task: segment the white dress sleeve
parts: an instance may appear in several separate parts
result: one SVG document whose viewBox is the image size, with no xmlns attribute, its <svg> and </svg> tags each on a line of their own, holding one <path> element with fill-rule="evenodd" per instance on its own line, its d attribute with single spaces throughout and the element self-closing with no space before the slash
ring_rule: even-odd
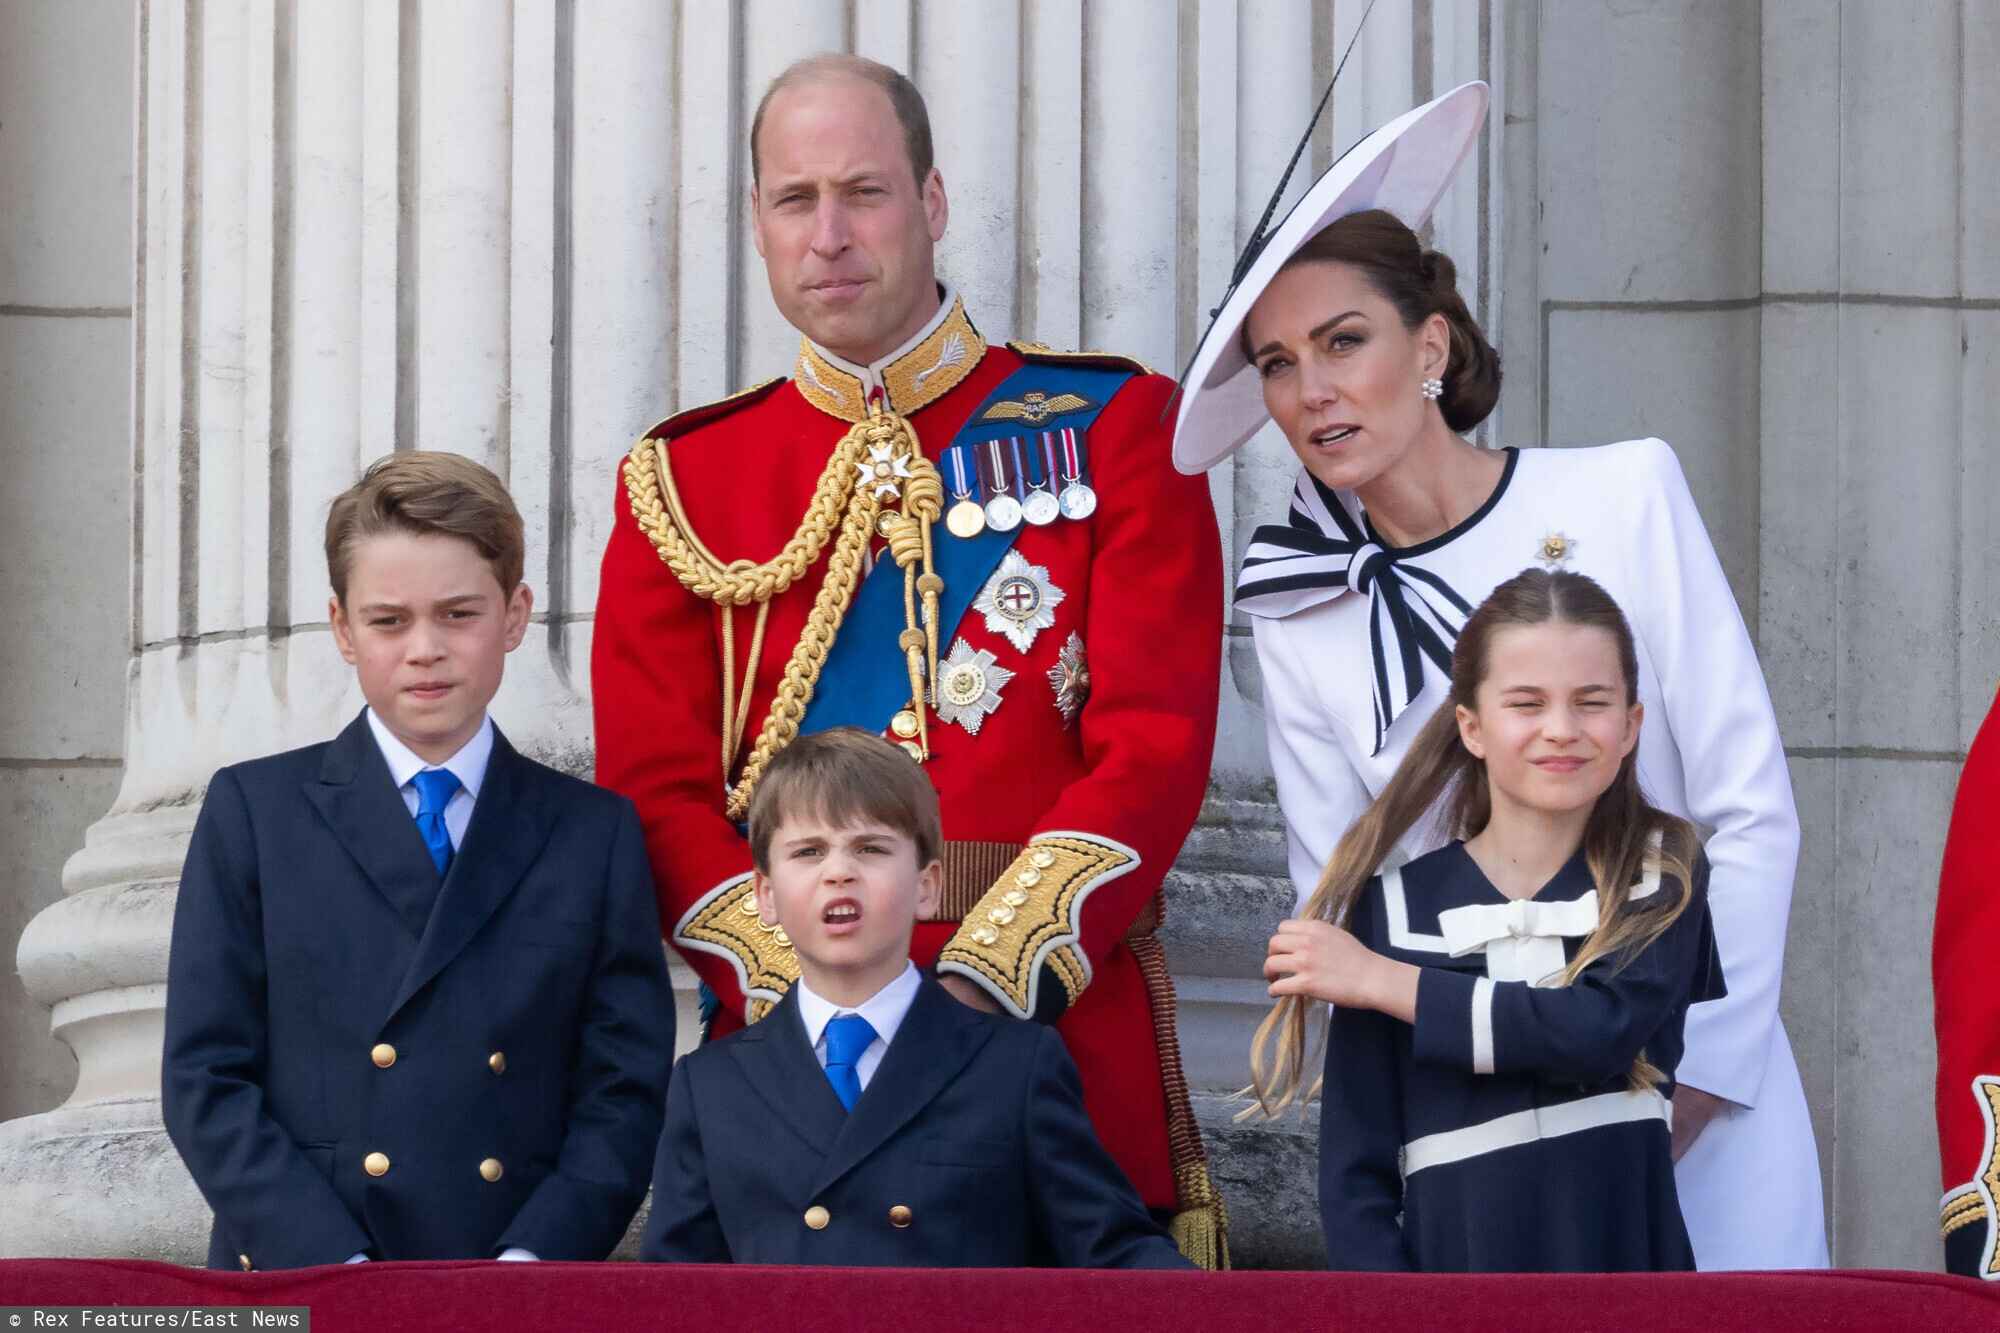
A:
<svg viewBox="0 0 2000 1333">
<path fill-rule="evenodd" d="M 1663 440 L 1640 441 L 1652 496 L 1643 503 L 1638 548 L 1650 594 L 1626 609 L 1657 670 L 1667 716 L 1645 719 L 1645 727 L 1667 726 L 1682 762 L 1689 817 L 1713 831 L 1705 849 L 1712 868 L 1709 901 L 1728 996 L 1690 1007 L 1686 1022 L 1686 1051 L 1676 1081 L 1747 1107 L 1756 1103 L 1776 1026 L 1790 901 L 1799 850 L 1799 828 L 1789 773 L 1769 692 L 1748 632 L 1674 454 Z"/>
<path fill-rule="evenodd" d="M 1340 723 L 1320 708 L 1312 682 L 1297 660 L 1283 621 L 1259 618 L 1252 621 L 1263 686 L 1267 741 L 1280 809 L 1286 825 L 1289 872 L 1295 888 L 1295 912 L 1303 908 L 1341 836 L 1367 808 L 1372 798 L 1340 739 Z"/>
</svg>

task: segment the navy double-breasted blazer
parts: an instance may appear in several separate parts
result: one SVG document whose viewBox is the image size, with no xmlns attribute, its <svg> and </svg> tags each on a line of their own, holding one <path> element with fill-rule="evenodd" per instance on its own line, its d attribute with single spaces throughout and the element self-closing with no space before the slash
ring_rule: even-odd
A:
<svg viewBox="0 0 2000 1333">
<path fill-rule="evenodd" d="M 1084 1111 L 1078 1073 L 1059 1036 L 1044 1025 L 974 1011 L 927 977 L 852 1113 L 842 1108 L 809 1044 L 793 990 L 762 1021 L 683 1057 L 670 1089 L 642 1255 L 648 1260 L 836 1265 L 951 1266 L 1189 1267 L 1097 1138 Z"/>
<path fill-rule="evenodd" d="M 615 1246 L 644 1194 L 672 1058 L 674 1019 L 649 868 L 630 802 L 524 758 L 497 734 L 469 826 L 442 884 L 363 715 L 330 742 L 222 769 L 211 783 L 187 853 L 172 936 L 162 1089 L 165 1126 L 214 1212 L 210 1266 L 273 1268 L 340 1262 L 363 1250 L 380 1259 L 487 1258 L 516 1245 L 547 1259 L 601 1259 Z"/>
</svg>

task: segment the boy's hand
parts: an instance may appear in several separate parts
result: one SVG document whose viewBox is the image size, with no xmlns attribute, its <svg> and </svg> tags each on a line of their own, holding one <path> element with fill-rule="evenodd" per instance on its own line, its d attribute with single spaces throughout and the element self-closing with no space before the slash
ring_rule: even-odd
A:
<svg viewBox="0 0 2000 1333">
<path fill-rule="evenodd" d="M 938 978 L 939 982 L 948 993 L 965 1005 L 981 1012 L 1000 1013 L 1000 1005 L 982 989 L 966 978 L 955 974 L 945 974 Z"/>
<path fill-rule="evenodd" d="M 1310 996 L 1336 1005 L 1376 1010 L 1408 1022 L 1414 1022 L 1418 969 L 1380 956 L 1359 942 L 1350 932 L 1322 920 L 1289 919 L 1281 923 L 1269 943 L 1263 974 L 1272 981 L 1267 991 L 1274 999 L 1292 995 Z"/>
</svg>

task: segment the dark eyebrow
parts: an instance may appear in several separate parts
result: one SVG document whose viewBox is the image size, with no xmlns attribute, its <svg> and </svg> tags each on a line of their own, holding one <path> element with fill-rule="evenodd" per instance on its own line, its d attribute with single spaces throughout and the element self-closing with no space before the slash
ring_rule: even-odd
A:
<svg viewBox="0 0 2000 1333">
<path fill-rule="evenodd" d="M 1333 317 L 1314 327 L 1308 334 L 1308 341 L 1315 341 L 1345 320 L 1363 314 L 1358 310 L 1349 310 Z M 1274 340 L 1257 349 L 1251 354 L 1250 359 L 1253 363 L 1269 352 L 1280 349 L 1280 343 Z"/>
<path fill-rule="evenodd" d="M 1577 688 L 1576 693 L 1580 694 L 1598 692 L 1612 692 L 1614 688 L 1611 684 L 1598 683 L 1581 686 Z"/>
<path fill-rule="evenodd" d="M 438 605 L 448 607 L 455 607 L 466 603 L 484 601 L 485 594 L 477 592 L 471 592 L 440 599 Z"/>
</svg>

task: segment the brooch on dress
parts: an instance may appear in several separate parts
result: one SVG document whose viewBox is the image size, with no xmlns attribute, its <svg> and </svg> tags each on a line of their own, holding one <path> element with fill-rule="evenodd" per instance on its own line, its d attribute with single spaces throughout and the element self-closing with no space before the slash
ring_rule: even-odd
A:
<svg viewBox="0 0 2000 1333">
<path fill-rule="evenodd" d="M 1535 557 L 1547 569 L 1552 571 L 1565 566 L 1573 554 L 1578 542 L 1559 531 L 1555 531 L 1544 536 L 1538 544 Z"/>
</svg>

